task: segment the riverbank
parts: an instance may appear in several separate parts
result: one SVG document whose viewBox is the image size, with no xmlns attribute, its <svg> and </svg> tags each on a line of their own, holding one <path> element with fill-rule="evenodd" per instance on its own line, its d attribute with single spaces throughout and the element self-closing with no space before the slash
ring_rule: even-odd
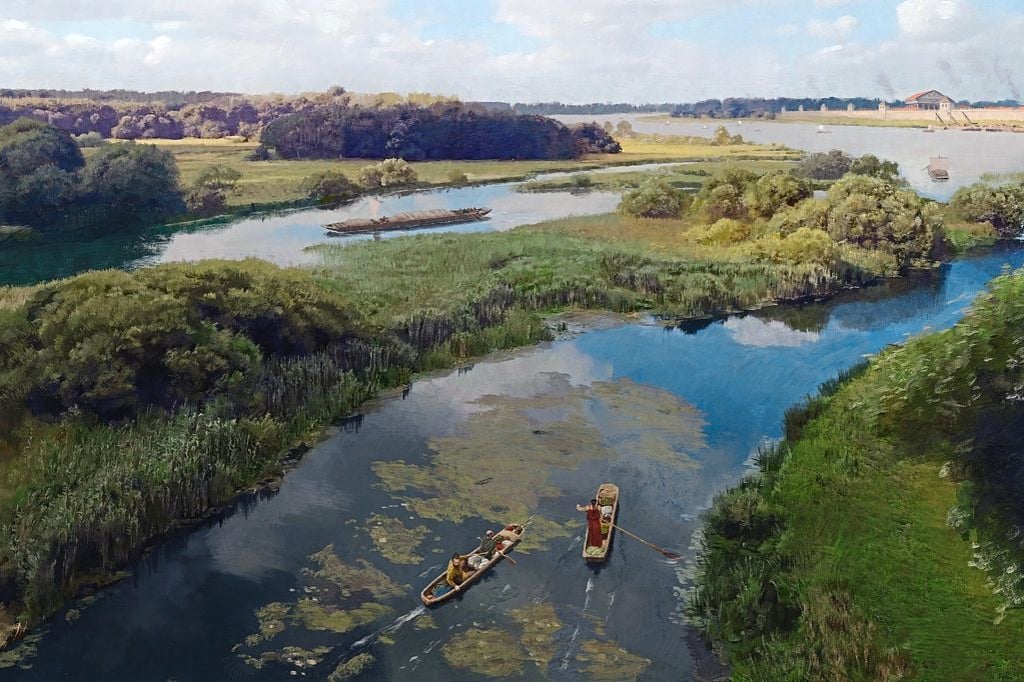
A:
<svg viewBox="0 0 1024 682">
<path fill-rule="evenodd" d="M 787 414 L 785 440 L 762 450 L 756 461 L 760 472 L 715 500 L 704 531 L 705 550 L 692 603 L 693 614 L 742 679 L 899 679 L 1021 679 L 1024 671 L 1018 652 L 1024 597 L 1019 569 L 1024 556 L 1018 543 L 1021 510 L 1011 483 L 1020 468 L 1013 460 L 1020 434 L 1014 389 L 1021 378 L 1018 359 L 1024 300 L 1024 273 L 999 277 L 966 318 L 949 331 L 916 339 L 825 385 L 820 395 Z"/>
<path fill-rule="evenodd" d="M 431 161 L 410 163 L 418 177 L 418 187 L 423 188 L 525 180 L 540 173 L 585 171 L 614 166 L 627 166 L 648 163 L 716 159 L 726 161 L 735 157 L 797 159 L 803 154 L 774 145 L 715 146 L 708 144 L 659 144 L 641 139 L 623 139 L 623 152 L 615 154 L 589 154 L 579 159 L 562 161 Z M 227 195 L 228 207 L 255 210 L 310 201 L 301 187 L 302 180 L 317 173 L 329 171 L 341 172 L 355 182 L 362 168 L 378 161 L 365 159 L 248 161 L 246 157 L 258 147 L 258 143 L 233 140 L 156 140 L 145 141 L 173 152 L 185 186 L 192 184 L 203 170 L 212 165 L 228 166 L 241 174 L 236 191 Z"/>
</svg>

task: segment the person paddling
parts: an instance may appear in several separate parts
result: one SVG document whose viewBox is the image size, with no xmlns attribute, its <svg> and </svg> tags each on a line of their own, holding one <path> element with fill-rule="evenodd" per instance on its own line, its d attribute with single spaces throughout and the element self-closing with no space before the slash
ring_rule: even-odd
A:
<svg viewBox="0 0 1024 682">
<path fill-rule="evenodd" d="M 586 543 L 587 547 L 600 547 L 603 543 L 603 539 L 601 527 L 601 512 L 598 506 L 596 499 L 591 499 L 589 505 L 585 506 L 577 505 L 577 510 L 585 512 L 588 524 Z"/>
</svg>

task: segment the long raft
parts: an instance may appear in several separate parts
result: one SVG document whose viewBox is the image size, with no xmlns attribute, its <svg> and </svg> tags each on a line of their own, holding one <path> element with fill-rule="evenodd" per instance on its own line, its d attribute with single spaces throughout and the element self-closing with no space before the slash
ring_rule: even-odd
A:
<svg viewBox="0 0 1024 682">
<path fill-rule="evenodd" d="M 465 208 L 463 209 L 435 209 L 403 213 L 379 218 L 355 218 L 324 225 L 332 236 L 395 230 L 407 230 L 442 225 L 482 221 L 492 210 L 488 208 Z"/>
<path fill-rule="evenodd" d="M 603 563 L 607 559 L 613 536 L 619 503 L 619 489 L 615 484 L 605 483 L 599 487 L 595 498 L 601 511 L 601 519 L 602 533 L 601 544 L 596 546 L 590 546 L 589 537 L 585 538 L 582 554 L 583 558 L 589 563 Z"/>
<path fill-rule="evenodd" d="M 447 571 L 443 572 L 421 591 L 421 599 L 424 605 L 433 606 L 443 603 L 464 592 L 505 556 L 520 540 L 525 531 L 525 526 L 508 526 L 497 533 L 503 540 L 503 549 L 495 551 L 494 555 L 477 569 L 467 574 L 462 583 L 453 588 L 447 584 L 446 579 Z M 480 545 L 466 557 L 479 556 Z"/>
</svg>

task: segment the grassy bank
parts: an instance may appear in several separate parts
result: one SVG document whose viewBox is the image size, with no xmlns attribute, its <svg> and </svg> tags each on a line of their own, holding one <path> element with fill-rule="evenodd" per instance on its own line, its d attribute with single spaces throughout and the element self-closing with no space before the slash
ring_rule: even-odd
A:
<svg viewBox="0 0 1024 682">
<path fill-rule="evenodd" d="M 259 144 L 226 138 L 215 140 L 146 140 L 170 151 L 175 155 L 185 185 L 190 185 L 204 169 L 212 165 L 224 165 L 241 173 L 237 191 L 228 196 L 228 206 L 277 205 L 303 201 L 308 198 L 300 186 L 303 179 L 316 173 L 333 170 L 342 172 L 355 182 L 360 169 L 378 161 L 361 159 L 272 161 L 250 161 L 246 158 Z M 772 146 L 750 145 L 723 147 L 701 144 L 654 143 L 641 139 L 623 141 L 623 152 L 618 154 L 587 155 L 581 159 L 560 161 L 433 161 L 412 163 L 420 182 L 425 186 L 453 184 L 452 178 L 464 174 L 469 183 L 518 180 L 547 171 L 583 171 L 602 167 L 667 161 L 718 158 L 726 159 L 737 156 L 798 157 L 799 153 Z"/>
<path fill-rule="evenodd" d="M 1021 423 L 1015 387 L 1020 386 L 1020 330 L 1024 324 L 1024 273 L 998 278 L 961 323 L 949 331 L 911 341 L 824 387 L 820 396 L 787 414 L 785 441 L 760 453 L 760 473 L 716 499 L 705 526 L 706 545 L 693 600 L 693 613 L 735 668 L 737 680 L 850 679 L 1013 680 L 1024 677 L 1019 649 L 1024 593 L 1019 570 L 1024 553 L 1017 541 L 1022 515 L 1016 488 Z"/>
</svg>

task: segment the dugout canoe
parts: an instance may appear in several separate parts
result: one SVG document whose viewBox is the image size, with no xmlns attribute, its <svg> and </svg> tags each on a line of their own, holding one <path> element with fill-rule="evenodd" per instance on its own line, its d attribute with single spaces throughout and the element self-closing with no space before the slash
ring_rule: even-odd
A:
<svg viewBox="0 0 1024 682">
<path fill-rule="evenodd" d="M 478 569 L 468 574 L 462 583 L 458 587 L 448 589 L 440 595 L 435 594 L 435 590 L 443 585 L 447 586 L 446 577 L 447 571 L 444 571 L 427 585 L 420 593 L 423 604 L 427 606 L 435 606 L 443 603 L 466 591 L 471 585 L 477 581 L 505 556 L 520 540 L 525 531 L 525 526 L 508 526 L 502 531 L 509 531 L 512 536 L 508 538 L 511 543 L 503 551 L 495 552 L 493 557 Z M 466 556 L 476 556 L 480 549 L 480 545 Z"/>
<path fill-rule="evenodd" d="M 483 221 L 492 210 L 488 208 L 465 208 L 463 209 L 434 209 L 410 212 L 376 218 L 355 218 L 324 225 L 331 235 L 342 235 L 397 230 L 407 230 L 441 225 Z"/>
<path fill-rule="evenodd" d="M 607 558 L 610 549 L 615 528 L 620 495 L 619 489 L 615 484 L 603 483 L 598 489 L 595 498 L 600 509 L 611 507 L 610 514 L 602 514 L 602 527 L 607 526 L 607 533 L 603 535 L 601 545 L 593 547 L 588 546 L 589 537 L 585 538 L 582 553 L 583 558 L 589 563 L 603 563 Z M 589 535 L 589 526 L 587 532 Z"/>
</svg>

